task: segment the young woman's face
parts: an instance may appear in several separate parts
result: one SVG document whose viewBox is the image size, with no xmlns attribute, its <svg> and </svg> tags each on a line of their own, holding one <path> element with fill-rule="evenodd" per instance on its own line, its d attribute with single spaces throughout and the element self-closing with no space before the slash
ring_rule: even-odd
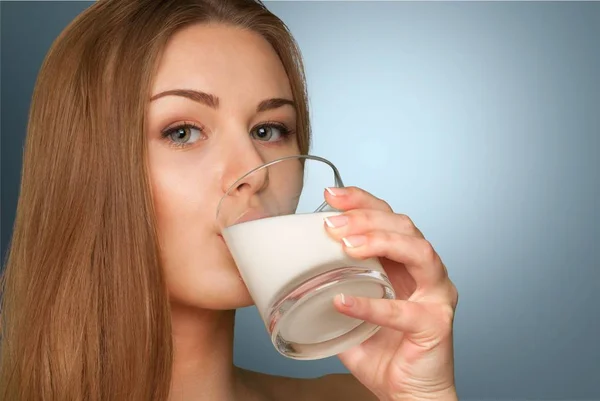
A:
<svg viewBox="0 0 600 401">
<path fill-rule="evenodd" d="M 228 188 L 244 173 L 268 160 L 299 153 L 295 129 L 296 117 L 292 94 L 287 75 L 277 55 L 268 42 L 256 33 L 220 24 L 190 26 L 173 36 L 165 49 L 153 84 L 147 124 L 148 159 L 161 248 L 161 256 L 172 302 L 188 306 L 216 309 L 227 309 L 250 305 L 251 299 L 220 234 L 215 217 L 218 202 Z M 298 181 L 298 171 L 285 178 Z M 269 185 L 278 185 L 270 178 Z M 253 191 L 251 183 L 245 186 Z"/>
</svg>

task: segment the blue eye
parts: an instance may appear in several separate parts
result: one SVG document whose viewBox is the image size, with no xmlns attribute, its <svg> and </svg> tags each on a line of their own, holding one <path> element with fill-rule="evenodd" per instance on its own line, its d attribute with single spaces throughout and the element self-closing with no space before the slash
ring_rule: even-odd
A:
<svg viewBox="0 0 600 401">
<path fill-rule="evenodd" d="M 190 145 L 196 142 L 201 139 L 204 135 L 201 129 L 195 125 L 189 124 L 184 124 L 168 129 L 163 132 L 163 137 L 174 145 L 177 146 L 185 146 Z"/>
<path fill-rule="evenodd" d="M 259 141 L 272 142 L 278 141 L 284 138 L 290 134 L 290 130 L 283 125 L 279 124 L 274 124 L 265 124 L 255 127 L 251 132 L 251 136 Z"/>
</svg>

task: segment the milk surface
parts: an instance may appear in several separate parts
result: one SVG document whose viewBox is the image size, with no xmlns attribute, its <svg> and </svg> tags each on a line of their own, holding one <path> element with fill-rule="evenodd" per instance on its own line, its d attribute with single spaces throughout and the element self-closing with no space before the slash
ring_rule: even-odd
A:
<svg viewBox="0 0 600 401">
<path fill-rule="evenodd" d="M 242 276 L 264 321 L 268 319 L 269 307 L 290 289 L 294 288 L 303 281 L 316 275 L 341 267 L 357 267 L 384 272 L 377 258 L 359 260 L 349 257 L 344 251 L 341 243 L 331 238 L 327 233 L 324 226 L 324 217 L 340 214 L 339 212 L 323 212 L 308 214 L 298 214 L 265 218 L 234 225 L 223 231 L 223 236 Z M 334 309 L 332 302 L 333 297 L 340 292 L 355 295 L 379 298 L 383 292 L 381 286 L 373 283 L 357 283 L 349 282 L 326 291 L 323 295 L 307 301 L 287 320 L 281 331 L 288 341 L 303 343 L 313 343 L 328 340 L 347 332 L 362 322 L 343 315 Z"/>
</svg>

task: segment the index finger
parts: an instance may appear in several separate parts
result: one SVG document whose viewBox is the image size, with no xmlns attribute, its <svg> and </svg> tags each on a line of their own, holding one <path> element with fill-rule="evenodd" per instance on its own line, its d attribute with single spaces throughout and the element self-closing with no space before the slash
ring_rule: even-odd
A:
<svg viewBox="0 0 600 401">
<path fill-rule="evenodd" d="M 360 188 L 353 186 L 349 187 L 329 187 L 325 189 L 325 198 L 328 204 L 337 209 L 344 210 L 348 210 L 361 208 L 392 212 L 391 206 L 383 200 Z"/>
</svg>

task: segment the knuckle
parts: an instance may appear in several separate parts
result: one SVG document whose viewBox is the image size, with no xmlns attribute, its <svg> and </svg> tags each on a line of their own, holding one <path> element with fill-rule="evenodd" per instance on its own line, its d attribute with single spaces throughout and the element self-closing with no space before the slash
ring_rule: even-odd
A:
<svg viewBox="0 0 600 401">
<path fill-rule="evenodd" d="M 427 263 L 435 261 L 437 257 L 436 252 L 432 244 L 428 240 L 424 239 L 423 238 L 420 242 L 420 249 L 421 259 L 425 262 Z"/>
<path fill-rule="evenodd" d="M 371 219 L 369 211 L 361 209 L 355 209 L 350 211 L 346 212 L 348 218 L 349 226 L 352 226 L 352 228 L 368 228 L 367 226 Z"/>
<path fill-rule="evenodd" d="M 377 197 L 370 192 L 364 189 L 360 188 L 356 186 L 347 186 L 345 188 L 350 196 L 353 197 L 362 198 L 363 200 L 369 198 L 373 198 L 381 207 L 383 209 L 387 211 L 394 211 L 389 203 L 382 199 Z"/>
<path fill-rule="evenodd" d="M 388 305 L 386 309 L 386 313 L 388 318 L 392 323 L 392 325 L 399 325 L 399 321 L 401 318 L 402 309 L 398 302 L 391 301 L 387 301 L 386 304 Z"/>
<path fill-rule="evenodd" d="M 412 225 L 413 223 L 410 217 L 405 214 L 397 214 L 398 217 L 401 222 L 407 227 Z"/>
<path fill-rule="evenodd" d="M 401 308 L 398 302 L 390 301 L 389 302 L 385 302 L 389 305 L 388 307 L 388 311 L 391 317 L 392 316 L 399 316 L 401 312 Z"/>
<path fill-rule="evenodd" d="M 394 242 L 396 239 L 396 234 L 392 232 L 388 231 L 381 231 L 377 233 L 376 238 L 378 238 L 379 239 L 378 244 L 381 246 Z"/>
<path fill-rule="evenodd" d="M 377 308 L 372 304 L 372 300 L 368 298 L 363 298 L 357 297 L 356 299 L 357 305 L 356 305 L 362 316 L 371 316 L 377 313 Z"/>
<path fill-rule="evenodd" d="M 410 217 L 404 214 L 398 214 L 398 219 L 399 217 L 401 227 L 405 232 L 413 234 L 418 232 L 418 230 L 414 223 Z"/>
<path fill-rule="evenodd" d="M 363 193 L 364 191 L 359 188 L 355 186 L 347 186 L 349 187 L 345 187 L 348 192 L 351 196 L 355 196 Z"/>
<path fill-rule="evenodd" d="M 367 240 L 368 245 L 371 247 L 378 247 L 381 242 L 383 242 L 383 237 L 384 233 L 382 232 L 373 232 L 373 231 L 366 234 Z"/>
<path fill-rule="evenodd" d="M 382 207 L 383 208 L 388 211 L 393 211 L 393 209 L 390 204 L 386 201 L 378 198 L 381 203 Z"/>
</svg>

